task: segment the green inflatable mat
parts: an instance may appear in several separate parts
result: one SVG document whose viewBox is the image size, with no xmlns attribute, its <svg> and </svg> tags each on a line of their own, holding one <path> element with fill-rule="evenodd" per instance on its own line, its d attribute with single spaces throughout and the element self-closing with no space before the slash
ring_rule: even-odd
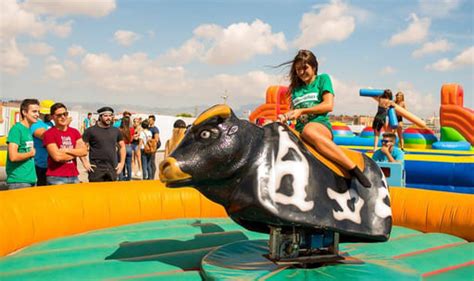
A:
<svg viewBox="0 0 474 281">
<path fill-rule="evenodd" d="M 462 239 L 451 235 L 436 233 L 425 234 L 406 228 L 393 226 L 390 241 L 383 243 L 346 243 L 340 245 L 340 250 L 346 255 L 360 259 L 365 263 L 359 264 L 340 264 L 307 269 L 277 266 L 264 258 L 262 254 L 266 253 L 268 235 L 246 230 L 229 219 L 186 219 L 155 221 L 110 228 L 56 239 L 36 244 L 8 256 L 0 258 L 0 280 L 127 280 L 160 280 L 245 279 L 249 280 L 260 279 L 281 280 L 289 278 L 296 280 L 470 280 L 474 275 L 474 245 Z"/>
</svg>

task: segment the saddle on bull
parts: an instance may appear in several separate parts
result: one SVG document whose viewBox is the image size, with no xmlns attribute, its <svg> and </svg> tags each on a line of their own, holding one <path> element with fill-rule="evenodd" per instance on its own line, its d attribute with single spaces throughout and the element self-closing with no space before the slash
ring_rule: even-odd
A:
<svg viewBox="0 0 474 281">
<path fill-rule="evenodd" d="M 351 179 L 349 175 L 338 166 L 319 154 L 299 137 L 297 132 L 282 123 L 273 123 L 260 127 L 245 120 L 238 119 L 227 105 L 216 105 L 203 112 L 195 121 L 176 148 L 160 165 L 160 178 L 169 187 L 179 187 L 190 186 L 194 187 L 211 200 L 223 206 L 232 219 L 249 230 L 270 234 L 268 257 L 272 260 L 282 262 L 312 263 L 341 260 L 345 259 L 338 252 L 338 242 L 380 242 L 388 240 L 392 225 L 392 220 L 387 181 L 382 172 L 375 162 L 365 155 L 352 151 L 346 151 L 371 182 L 371 188 L 364 187 L 355 179 Z"/>
</svg>

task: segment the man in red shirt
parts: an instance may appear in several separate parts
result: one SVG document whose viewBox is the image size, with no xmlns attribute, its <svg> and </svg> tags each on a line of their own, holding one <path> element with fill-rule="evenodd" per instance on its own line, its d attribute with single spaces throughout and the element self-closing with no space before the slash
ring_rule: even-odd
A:
<svg viewBox="0 0 474 281">
<path fill-rule="evenodd" d="M 80 133 L 77 129 L 69 127 L 68 112 L 66 106 L 61 103 L 55 103 L 51 108 L 51 115 L 54 121 L 55 126 L 47 130 L 44 134 L 43 143 L 48 152 L 48 165 L 46 174 L 47 178 L 47 183 L 50 185 L 55 185 L 75 183 L 79 183 L 78 175 L 79 175 L 76 158 L 88 155 L 87 154 L 87 148 L 81 137 Z"/>
</svg>

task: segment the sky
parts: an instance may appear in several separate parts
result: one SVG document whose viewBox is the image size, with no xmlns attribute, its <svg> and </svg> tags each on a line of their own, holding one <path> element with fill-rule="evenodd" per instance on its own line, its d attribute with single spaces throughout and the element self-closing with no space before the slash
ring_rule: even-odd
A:
<svg viewBox="0 0 474 281">
<path fill-rule="evenodd" d="M 409 111 L 421 117 L 428 117 L 439 114 L 441 86 L 445 83 L 457 83 L 463 85 L 465 107 L 474 108 L 474 0 L 354 0 L 307 1 L 303 0 L 215 0 L 211 1 L 193 0 L 158 1 L 146 0 L 100 0 L 92 1 L 64 0 L 29 0 L 23 1 L 1 0 L 0 8 L 0 99 L 21 99 L 29 97 L 72 103 L 100 103 L 171 108 L 214 105 L 225 101 L 233 108 L 264 103 L 266 88 L 272 85 L 288 85 L 288 68 L 275 66 L 293 59 L 299 49 L 308 49 L 314 52 L 319 62 L 319 73 L 328 73 L 332 78 L 335 94 L 335 114 L 375 115 L 376 105 L 373 101 L 358 94 L 360 88 L 381 88 L 404 93 Z"/>
</svg>

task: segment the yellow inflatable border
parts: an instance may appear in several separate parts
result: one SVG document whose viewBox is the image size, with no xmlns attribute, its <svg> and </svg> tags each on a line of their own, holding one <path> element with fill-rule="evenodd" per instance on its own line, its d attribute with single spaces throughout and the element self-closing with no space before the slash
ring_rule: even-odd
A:
<svg viewBox="0 0 474 281">
<path fill-rule="evenodd" d="M 210 201 L 193 188 L 170 189 L 165 187 L 160 181 L 134 181 L 130 182 L 89 183 L 71 185 L 40 187 L 0 192 L 0 257 L 37 242 L 93 230 L 144 221 L 183 218 L 216 217 L 226 217 L 226 211 L 220 206 Z M 391 196 L 394 224 L 408 227 L 425 232 L 443 232 L 461 237 L 470 241 L 474 241 L 474 203 L 474 195 L 460 194 L 401 188 L 391 188 L 390 192 Z"/>
</svg>

